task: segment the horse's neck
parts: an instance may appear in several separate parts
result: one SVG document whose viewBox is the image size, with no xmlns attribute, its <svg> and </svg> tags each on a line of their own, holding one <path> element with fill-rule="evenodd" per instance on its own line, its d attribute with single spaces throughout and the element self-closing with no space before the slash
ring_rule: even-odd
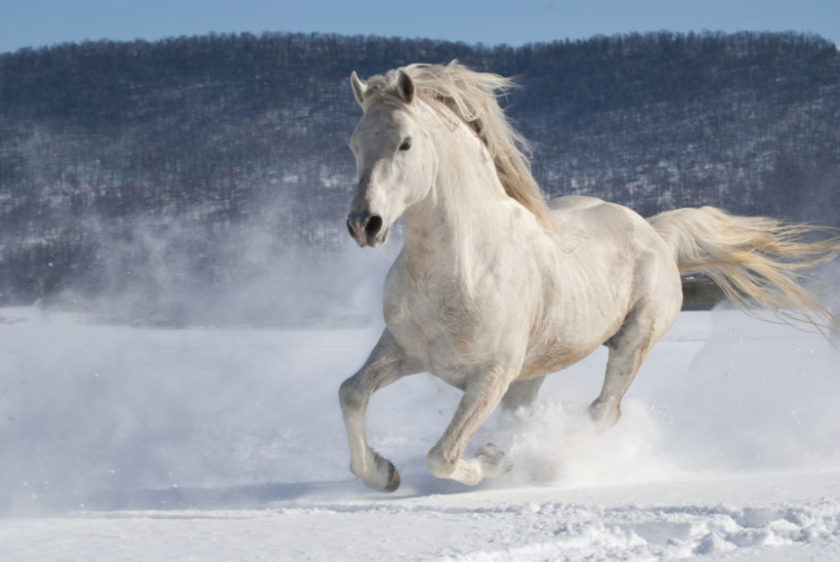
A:
<svg viewBox="0 0 840 562">
<path fill-rule="evenodd" d="M 456 272 L 468 266 L 468 262 L 481 253 L 498 238 L 505 235 L 510 226 L 510 214 L 513 208 L 497 176 L 490 156 L 477 139 L 463 127 L 452 130 L 445 127 L 435 133 L 437 148 L 437 174 L 435 184 L 427 197 L 407 210 L 404 215 L 406 250 L 415 259 L 447 260 Z"/>
</svg>

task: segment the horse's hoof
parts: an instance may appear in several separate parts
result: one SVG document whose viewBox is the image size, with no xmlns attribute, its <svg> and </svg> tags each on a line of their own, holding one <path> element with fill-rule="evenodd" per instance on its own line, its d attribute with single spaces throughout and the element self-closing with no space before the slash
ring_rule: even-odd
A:
<svg viewBox="0 0 840 562">
<path fill-rule="evenodd" d="M 388 482 L 382 491 L 388 492 L 392 492 L 398 489 L 401 482 L 399 473 L 394 464 L 389 461 L 388 464 L 389 473 Z"/>
<path fill-rule="evenodd" d="M 351 463 L 351 471 L 369 488 L 378 491 L 392 492 L 399 488 L 400 484 L 400 475 L 394 464 L 390 461 L 382 457 L 378 454 L 374 452 L 374 463 L 373 470 L 368 471 L 354 470 Z"/>
<path fill-rule="evenodd" d="M 492 443 L 488 443 L 480 449 L 477 455 L 478 460 L 482 463 L 485 477 L 493 477 L 503 473 L 509 472 L 513 467 L 513 462 L 504 452 L 500 450 Z"/>
</svg>

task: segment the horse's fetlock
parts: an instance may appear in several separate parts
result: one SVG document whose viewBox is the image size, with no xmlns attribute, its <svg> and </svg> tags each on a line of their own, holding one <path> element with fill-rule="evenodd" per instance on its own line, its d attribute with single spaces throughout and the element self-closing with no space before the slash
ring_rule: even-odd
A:
<svg viewBox="0 0 840 562">
<path fill-rule="evenodd" d="M 448 477 L 454 472 L 457 461 L 457 459 L 447 460 L 440 449 L 436 446 L 427 454 L 427 464 L 430 472 L 435 476 L 439 478 L 444 478 Z"/>
<path fill-rule="evenodd" d="M 356 476 L 362 478 L 366 477 L 369 471 L 368 464 L 362 460 L 357 460 L 356 458 L 352 458 L 350 465 L 350 471 Z"/>
<path fill-rule="evenodd" d="M 603 400 L 599 398 L 592 403 L 589 409 L 589 415 L 593 422 L 599 427 L 605 429 L 611 427 L 617 423 L 621 415 L 620 401 L 612 399 L 607 399 Z"/>
</svg>

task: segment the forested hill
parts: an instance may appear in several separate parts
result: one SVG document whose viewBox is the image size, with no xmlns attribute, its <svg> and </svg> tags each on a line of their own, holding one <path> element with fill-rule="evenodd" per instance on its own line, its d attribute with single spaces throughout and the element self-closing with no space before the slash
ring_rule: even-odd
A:
<svg viewBox="0 0 840 562">
<path fill-rule="evenodd" d="M 343 223 L 354 178 L 354 162 L 345 144 L 359 115 L 347 79 L 354 68 L 363 77 L 411 62 L 446 62 L 456 57 L 472 68 L 516 76 L 522 86 L 505 101 L 509 114 L 535 146 L 533 166 L 536 177 L 548 195 L 590 194 L 625 203 L 646 214 L 674 207 L 713 204 L 741 213 L 762 213 L 840 226 L 840 55 L 833 44 L 814 36 L 757 33 L 680 35 L 663 33 L 596 38 L 512 48 L 471 46 L 434 41 L 290 34 L 218 35 L 149 42 L 72 44 L 0 54 L 0 303 L 21 302 L 71 289 L 85 293 L 116 290 L 127 283 L 180 283 L 216 286 L 238 282 L 234 271 L 257 271 L 284 247 L 331 251 L 345 235 Z M 244 258 L 243 245 L 251 246 L 263 239 L 260 259 Z"/>
</svg>

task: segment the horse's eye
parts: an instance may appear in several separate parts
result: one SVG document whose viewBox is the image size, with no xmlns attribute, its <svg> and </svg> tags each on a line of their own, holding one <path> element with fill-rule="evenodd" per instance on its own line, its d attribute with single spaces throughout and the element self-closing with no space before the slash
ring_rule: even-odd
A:
<svg viewBox="0 0 840 562">
<path fill-rule="evenodd" d="M 399 149 L 401 151 L 406 151 L 410 149 L 412 145 L 412 142 L 411 137 L 408 137 L 400 144 Z"/>
</svg>

